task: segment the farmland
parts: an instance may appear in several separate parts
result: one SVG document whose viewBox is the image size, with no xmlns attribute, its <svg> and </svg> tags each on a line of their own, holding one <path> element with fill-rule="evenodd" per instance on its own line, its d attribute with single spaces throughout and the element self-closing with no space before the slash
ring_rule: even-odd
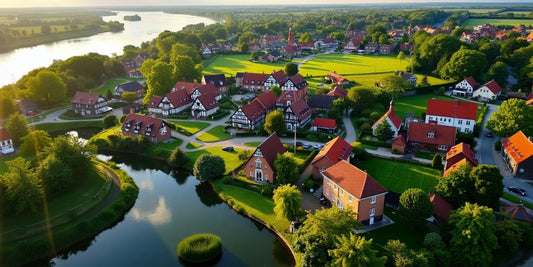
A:
<svg viewBox="0 0 533 267">
<path fill-rule="evenodd" d="M 533 20 L 531 19 L 495 19 L 475 18 L 470 18 L 472 19 L 468 19 L 461 25 L 464 26 L 472 26 L 481 25 L 487 23 L 491 23 L 489 24 L 497 26 L 500 25 L 504 25 L 517 26 L 524 25 L 526 26 L 533 25 Z"/>
</svg>

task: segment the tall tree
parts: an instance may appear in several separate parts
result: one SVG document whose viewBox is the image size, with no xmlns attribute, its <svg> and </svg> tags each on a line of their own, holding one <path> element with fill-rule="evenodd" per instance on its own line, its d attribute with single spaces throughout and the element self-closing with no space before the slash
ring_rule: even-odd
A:
<svg viewBox="0 0 533 267">
<path fill-rule="evenodd" d="M 363 87 L 355 87 L 348 91 L 347 99 L 349 99 L 354 112 L 357 114 L 366 109 L 371 109 L 376 101 L 376 97 L 372 89 Z M 390 98 L 389 101 L 390 103 Z"/>
<path fill-rule="evenodd" d="M 384 266 L 387 260 L 386 256 L 378 257 L 377 254 L 377 250 L 372 249 L 372 239 L 366 241 L 365 237 L 359 237 L 350 232 L 349 237 L 344 235 L 339 237 L 335 249 L 327 251 L 332 258 L 332 263 L 335 266 L 349 267 L 380 266 Z"/>
<path fill-rule="evenodd" d="M 104 128 L 107 129 L 113 127 L 117 125 L 117 119 L 116 115 L 112 114 L 107 114 L 103 119 Z"/>
<path fill-rule="evenodd" d="M 287 64 L 286 62 L 285 68 L 284 70 L 287 75 L 287 76 L 291 77 L 297 74 L 298 72 L 298 66 L 297 64 L 292 62 L 288 62 Z"/>
<path fill-rule="evenodd" d="M 411 87 L 408 82 L 401 77 L 402 76 L 394 75 L 387 75 L 380 80 L 380 84 L 387 90 L 391 92 L 394 96 L 398 96 L 399 94 L 404 92 L 410 89 Z"/>
<path fill-rule="evenodd" d="M 433 71 L 439 73 L 441 68 L 449 61 L 451 57 L 461 46 L 461 42 L 456 38 L 452 36 L 443 34 L 439 34 L 428 38 L 422 43 L 418 49 L 415 49 L 415 55 L 412 59 L 416 70 L 429 73 Z"/>
<path fill-rule="evenodd" d="M 481 75 L 485 73 L 487 68 L 487 60 L 485 54 L 475 50 L 471 50 L 463 48 L 453 54 L 453 55 L 449 61 L 440 71 L 441 76 L 446 79 L 450 79 L 459 80 L 469 76 L 473 76 L 477 80 L 481 80 Z"/>
<path fill-rule="evenodd" d="M 374 131 L 375 134 L 379 141 L 380 140 L 382 142 L 386 142 L 391 140 L 394 135 L 394 133 L 389 124 L 389 123 L 386 122 L 386 120 L 382 120 L 376 127 Z"/>
<path fill-rule="evenodd" d="M 386 245 L 385 248 L 390 255 L 391 262 L 396 266 L 400 267 L 415 266 L 428 266 L 428 260 L 424 253 L 418 253 L 416 250 L 408 249 L 406 245 L 398 240 L 389 240 Z"/>
<path fill-rule="evenodd" d="M 91 159 L 96 153 L 96 148 L 92 145 L 84 145 L 79 139 L 72 139 L 62 136 L 60 136 L 53 139 L 53 141 L 46 150 L 46 155 L 54 154 L 57 159 L 70 168 L 77 174 L 75 178 L 79 180 L 86 178 L 88 174 L 92 172 L 93 168 L 93 164 L 91 163 Z"/>
<path fill-rule="evenodd" d="M 61 79 L 58 75 L 53 72 L 46 70 L 44 70 L 39 72 L 36 76 L 29 79 L 26 85 L 31 95 L 32 99 L 41 103 L 48 105 L 55 103 L 60 103 L 64 101 L 66 97 L 66 91 L 67 93 L 66 85 Z"/>
<path fill-rule="evenodd" d="M 467 202 L 464 207 L 457 210 L 450 216 L 449 223 L 451 228 L 450 233 L 451 234 L 450 247 L 454 261 L 457 265 L 466 266 L 491 266 L 493 252 L 498 246 L 496 237 L 494 233 L 493 214 L 492 209 Z"/>
<path fill-rule="evenodd" d="M 299 176 L 296 162 L 289 152 L 282 154 L 278 154 L 276 159 L 274 165 L 276 172 L 276 182 L 279 184 L 295 184 Z"/>
<path fill-rule="evenodd" d="M 173 75 L 172 66 L 167 63 L 161 62 L 156 62 L 152 67 L 150 72 L 146 76 L 146 83 L 148 86 L 147 92 L 144 97 L 143 102 L 148 103 L 152 96 L 157 95 L 162 96 L 171 91 L 172 88 L 175 82 L 171 77 L 175 76 Z"/>
<path fill-rule="evenodd" d="M 57 192 L 61 192 L 66 190 L 74 183 L 73 176 L 73 172 L 71 168 L 67 166 L 52 153 L 45 158 L 40 163 L 36 171 L 40 179 L 43 186 L 44 192 L 47 197 Z"/>
<path fill-rule="evenodd" d="M 404 221 L 409 222 L 407 223 L 413 227 L 421 226 L 425 223 L 425 219 L 429 218 L 433 213 L 433 205 L 430 200 L 427 194 L 422 189 L 416 188 L 410 188 L 405 191 L 401 194 L 399 202 L 400 204 L 400 212 Z"/>
<path fill-rule="evenodd" d="M 222 176 L 226 172 L 225 164 L 224 160 L 219 156 L 215 155 L 203 154 L 198 158 L 194 164 L 193 170 L 194 176 L 201 180 L 213 180 Z"/>
<path fill-rule="evenodd" d="M 480 205 L 486 206 L 494 209 L 498 209 L 500 205 L 499 200 L 502 195 L 503 189 L 504 188 L 503 181 L 503 177 L 500 172 L 498 168 L 495 166 L 483 164 L 473 168 L 470 174 L 470 178 L 475 181 L 474 183 L 475 201 Z"/>
<path fill-rule="evenodd" d="M 400 64 L 403 59 L 404 61 L 406 57 L 404 52 L 402 51 L 400 51 L 397 56 L 398 60 L 399 58 Z"/>
<path fill-rule="evenodd" d="M 21 154 L 24 156 L 33 156 L 37 155 L 42 152 L 48 147 L 49 147 L 52 142 L 52 140 L 47 132 L 42 130 L 35 130 L 20 139 L 22 143 L 20 147 Z"/>
<path fill-rule="evenodd" d="M 519 99 L 508 99 L 501 104 L 496 112 L 493 112 L 491 118 L 487 122 L 487 128 L 493 131 L 497 135 L 501 137 L 507 137 L 513 135 L 521 129 L 527 137 L 533 135 L 533 115 L 532 107 L 526 105 L 526 101 Z"/>
<path fill-rule="evenodd" d="M 12 98 L 8 98 L 7 96 L 1 95 L 0 96 L 0 118 L 7 118 L 12 114 L 13 114 L 18 111 L 17 110 L 14 102 Z M 4 90 L 2 89 L 0 89 L 0 90 Z"/>
<path fill-rule="evenodd" d="M 509 69 L 508 65 L 503 62 L 499 61 L 497 61 L 490 67 L 488 73 L 490 78 L 495 80 L 500 86 L 504 87 L 507 83 L 507 78 L 509 75 Z"/>
<path fill-rule="evenodd" d="M 172 63 L 174 57 L 179 56 L 189 56 L 195 65 L 196 64 L 200 64 L 202 59 L 201 56 L 200 51 L 194 47 L 190 46 L 181 43 L 177 43 L 172 46 L 171 50 L 171 54 L 170 58 Z"/>
<path fill-rule="evenodd" d="M 266 116 L 264 126 L 263 124 L 264 129 L 269 135 L 275 132 L 278 134 L 284 134 L 286 131 L 286 126 L 285 121 L 283 117 L 283 112 L 279 110 L 276 110 L 271 112 Z"/>
<path fill-rule="evenodd" d="M 290 221 L 295 220 L 301 211 L 301 207 L 302 197 L 300 192 L 298 188 L 294 185 L 282 185 L 275 189 L 274 192 L 273 199 L 275 204 L 274 211 L 278 218 L 282 218 L 286 219 Z"/>
<path fill-rule="evenodd" d="M 178 147 L 175 148 L 171 154 L 168 159 L 168 164 L 173 167 L 178 169 L 182 169 L 186 167 L 187 165 L 187 158 L 184 152 Z"/>
<path fill-rule="evenodd" d="M 281 95 L 282 91 L 280 87 L 276 85 L 275 85 L 271 87 L 270 90 L 275 95 L 278 97 Z"/>
<path fill-rule="evenodd" d="M 121 98 L 123 100 L 127 102 L 128 103 L 132 103 L 136 101 L 137 99 L 137 93 L 135 92 L 126 91 L 122 93 Z"/>
<path fill-rule="evenodd" d="M 195 65 L 192 59 L 189 56 L 177 55 L 172 58 L 171 62 L 174 67 L 174 76 L 176 81 L 182 81 L 193 82 L 199 79 L 202 70 L 197 68 L 200 66 Z"/>
<path fill-rule="evenodd" d="M 18 214 L 35 213 L 41 206 L 41 192 L 38 179 L 30 165 L 31 163 L 22 157 L 18 157 L 13 160 L 6 162 L 9 171 L 1 177 L 3 183 L 6 189 L 5 192 L 5 197 L 8 202 L 6 206 L 11 208 L 14 213 Z"/>
<path fill-rule="evenodd" d="M 28 126 L 27 121 L 25 117 L 18 113 L 13 113 L 9 118 L 5 125 L 6 128 L 8 132 L 9 132 L 12 139 L 15 147 L 19 147 L 21 144 L 21 139 L 25 136 L 29 134 L 30 130 Z"/>
<path fill-rule="evenodd" d="M 455 208 L 462 206 L 465 202 L 473 200 L 474 185 L 474 181 L 470 177 L 470 166 L 467 164 L 463 164 L 455 171 L 450 173 L 448 176 L 439 178 L 438 182 L 435 188 L 438 195 L 442 197 L 448 201 Z"/>
</svg>

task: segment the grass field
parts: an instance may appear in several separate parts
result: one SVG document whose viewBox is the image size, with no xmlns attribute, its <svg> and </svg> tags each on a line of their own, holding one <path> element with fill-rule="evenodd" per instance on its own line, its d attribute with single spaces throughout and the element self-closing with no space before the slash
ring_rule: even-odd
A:
<svg viewBox="0 0 533 267">
<path fill-rule="evenodd" d="M 35 128 L 39 130 L 44 130 L 50 133 L 51 132 L 56 132 L 71 129 L 87 127 L 103 127 L 103 123 L 102 120 L 94 120 L 92 121 L 74 121 L 70 122 L 54 123 L 43 123 L 35 125 Z"/>
<path fill-rule="evenodd" d="M 400 61 L 393 56 L 368 56 L 348 54 L 322 54 L 316 56 L 309 61 L 301 65 L 299 73 L 303 76 L 324 76 L 331 71 L 335 71 L 340 74 L 345 75 L 352 74 L 350 75 L 389 72 L 394 72 L 398 70 L 405 70 L 408 64 L 408 60 L 404 60 Z"/>
<path fill-rule="evenodd" d="M 470 18 L 472 19 L 468 19 L 460 26 L 474 26 L 481 25 L 486 23 L 490 23 L 490 24 L 495 26 L 502 25 L 506 25 L 515 26 L 524 25 L 526 26 L 533 25 L 533 19 L 492 19 L 474 18 Z"/>
<path fill-rule="evenodd" d="M 410 188 L 420 188 L 426 192 L 434 192 L 434 188 L 441 174 L 440 170 L 434 169 L 429 167 L 384 159 L 372 157 L 370 157 L 365 161 L 360 161 L 356 162 L 356 166 L 361 169 L 364 170 L 388 190 L 402 194 L 401 193 Z"/>
<path fill-rule="evenodd" d="M 118 78 L 114 78 L 112 79 L 106 80 L 103 85 L 99 86 L 99 87 L 92 90 L 93 93 L 97 93 L 102 95 L 105 97 L 107 94 L 108 90 L 111 90 L 112 94 L 115 87 L 116 86 L 129 81 L 133 80 L 134 79 Z"/>
<path fill-rule="evenodd" d="M 193 149 L 198 148 L 203 146 L 203 144 L 195 143 L 197 142 L 189 142 L 186 146 L 187 149 Z"/>
<path fill-rule="evenodd" d="M 223 73 L 229 76 L 235 76 L 237 72 L 245 72 L 266 73 L 270 73 L 274 70 L 279 70 L 284 68 L 286 62 L 274 63 L 256 63 L 249 61 L 251 55 L 227 55 L 223 56 L 219 56 L 212 62 L 204 67 L 203 74 L 212 74 Z"/>
<path fill-rule="evenodd" d="M 215 126 L 215 127 L 204 133 L 197 138 L 199 140 L 205 142 L 212 142 L 230 139 L 233 137 L 231 135 L 224 132 L 224 126 Z"/>
<path fill-rule="evenodd" d="M 159 149 L 160 148 L 171 150 L 174 150 L 176 146 L 177 147 L 180 146 L 183 142 L 183 140 L 178 138 L 171 138 L 173 139 L 172 141 L 167 143 L 163 143 L 161 142 L 156 145 Z"/>
<path fill-rule="evenodd" d="M 260 144 L 262 143 L 260 142 L 248 142 L 243 144 L 246 146 L 251 147 L 256 147 Z"/>
<path fill-rule="evenodd" d="M 192 135 L 204 129 L 209 126 L 210 126 L 210 123 L 205 122 L 189 121 L 169 121 L 178 126 L 179 126 Z"/>
<path fill-rule="evenodd" d="M 185 152 L 192 165 L 201 155 L 206 154 L 217 155 L 223 158 L 225 162 L 226 170 L 227 173 L 232 170 L 236 168 L 242 162 L 238 158 L 238 154 L 241 149 L 235 148 L 235 151 L 230 152 L 222 150 L 222 147 L 218 146 L 191 152 Z"/>
</svg>

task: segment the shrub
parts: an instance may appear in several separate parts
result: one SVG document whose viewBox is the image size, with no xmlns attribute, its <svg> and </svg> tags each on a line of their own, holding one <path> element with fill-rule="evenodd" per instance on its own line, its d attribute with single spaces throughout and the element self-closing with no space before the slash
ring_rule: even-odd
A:
<svg viewBox="0 0 533 267">
<path fill-rule="evenodd" d="M 179 257 L 185 260 L 193 263 L 204 262 L 212 260 L 219 256 L 222 252 L 222 245 L 220 237 L 212 234 L 197 234 L 188 237 L 183 240 L 178 244 L 177 249 L 177 253 Z"/>
<path fill-rule="evenodd" d="M 433 158 L 431 166 L 432 166 L 432 168 L 438 169 L 442 169 L 443 167 L 442 161 L 442 157 L 438 154 L 435 154 Z"/>
<path fill-rule="evenodd" d="M 501 151 L 502 147 L 502 145 L 501 141 L 496 141 L 494 144 L 494 149 L 497 151 Z"/>
<path fill-rule="evenodd" d="M 363 147 L 361 142 L 354 142 L 351 144 L 352 148 L 352 153 L 354 154 L 354 158 L 361 160 L 366 160 L 368 155 L 368 153 Z"/>
<path fill-rule="evenodd" d="M 213 180 L 223 175 L 226 170 L 224 160 L 220 156 L 207 154 L 203 154 L 198 158 L 194 164 L 193 172 L 196 177 L 201 180 Z"/>
</svg>

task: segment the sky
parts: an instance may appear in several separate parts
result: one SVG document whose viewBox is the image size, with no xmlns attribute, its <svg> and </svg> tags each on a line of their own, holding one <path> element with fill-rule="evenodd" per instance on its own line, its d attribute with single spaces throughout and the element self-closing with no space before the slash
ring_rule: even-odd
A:
<svg viewBox="0 0 533 267">
<path fill-rule="evenodd" d="M 369 3 L 418 3 L 441 2 L 447 3 L 454 2 L 468 3 L 475 2 L 506 2 L 503 0 L 453 0 L 449 1 L 443 0 L 271 0 L 267 1 L 263 0 L 248 0 L 244 1 L 240 0 L 138 0 L 134 1 L 130 0 L 0 0 L 0 8 L 23 7 L 61 7 L 84 6 L 172 6 L 195 5 L 281 5 L 310 4 L 346 4 Z M 533 3 L 533 0 L 512 0 L 512 2 L 516 2 Z"/>
</svg>

